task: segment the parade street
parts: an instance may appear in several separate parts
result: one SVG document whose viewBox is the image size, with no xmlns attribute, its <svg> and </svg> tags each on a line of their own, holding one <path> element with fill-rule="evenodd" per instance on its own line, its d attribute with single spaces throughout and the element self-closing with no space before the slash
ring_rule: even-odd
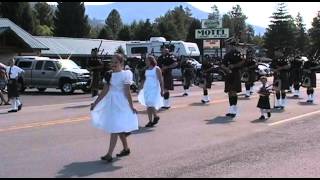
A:
<svg viewBox="0 0 320 180">
<path fill-rule="evenodd" d="M 9 106 L 0 106 L 0 177 L 167 177 L 320 177 L 320 87 L 315 89 L 315 104 L 307 104 L 305 88 L 300 89 L 301 99 L 292 99 L 293 94 L 288 94 L 288 105 L 284 111 L 273 110 L 271 118 L 264 121 L 257 120 L 260 116 L 260 112 L 257 106 L 258 96 L 255 92 L 248 100 L 240 92 L 238 104 L 240 113 L 234 120 L 224 117 L 229 108 L 228 97 L 223 91 L 224 82 L 214 82 L 212 88 L 209 92 L 211 102 L 205 105 L 201 104 L 202 90 L 196 86 L 192 87 L 188 97 L 182 97 L 183 89 L 180 82 L 176 82 L 175 90 L 171 93 L 172 97 L 172 108 L 159 113 L 161 119 L 154 128 L 144 128 L 147 123 L 147 115 L 144 107 L 137 102 L 137 94 L 133 93 L 134 103 L 139 112 L 139 122 L 140 130 L 134 132 L 129 138 L 129 145 L 132 152 L 129 156 L 115 159 L 113 163 L 108 164 L 100 160 L 100 156 L 104 156 L 109 145 L 109 135 L 93 127 L 90 120 L 90 104 L 92 100 L 89 94 L 84 94 L 80 91 L 73 95 L 61 95 L 59 90 L 48 90 L 42 94 L 34 90 L 28 90 L 21 97 L 24 106 L 22 110 L 17 113 L 8 114 Z M 122 150 L 120 142 L 116 147 L 114 155 Z M 270 96 L 272 107 L 274 102 L 274 94 Z"/>
</svg>

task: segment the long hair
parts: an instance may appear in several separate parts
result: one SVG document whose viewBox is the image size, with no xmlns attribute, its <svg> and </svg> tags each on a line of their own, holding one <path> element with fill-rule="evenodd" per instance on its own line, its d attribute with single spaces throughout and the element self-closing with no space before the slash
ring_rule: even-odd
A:
<svg viewBox="0 0 320 180">
<path fill-rule="evenodd" d="M 154 56 L 148 56 L 147 58 L 149 61 L 151 66 L 153 66 L 153 67 L 157 66 L 157 62 Z"/>
</svg>

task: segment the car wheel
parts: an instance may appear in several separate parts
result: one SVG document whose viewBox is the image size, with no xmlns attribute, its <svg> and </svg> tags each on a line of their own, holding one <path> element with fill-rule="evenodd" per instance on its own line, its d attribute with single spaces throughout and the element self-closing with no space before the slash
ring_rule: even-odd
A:
<svg viewBox="0 0 320 180">
<path fill-rule="evenodd" d="M 37 88 L 39 92 L 45 92 L 46 90 L 46 88 Z"/>
<path fill-rule="evenodd" d="M 63 83 L 61 87 L 61 89 L 62 93 L 67 94 L 72 94 L 74 91 L 74 89 L 71 82 L 66 81 L 66 82 Z"/>
</svg>

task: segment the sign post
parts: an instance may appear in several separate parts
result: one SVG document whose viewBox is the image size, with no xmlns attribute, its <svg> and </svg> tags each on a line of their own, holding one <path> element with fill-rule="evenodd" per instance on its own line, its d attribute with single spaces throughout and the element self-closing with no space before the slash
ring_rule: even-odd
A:
<svg viewBox="0 0 320 180">
<path fill-rule="evenodd" d="M 205 19 L 201 20 L 201 28 L 203 29 L 196 29 L 195 32 L 195 39 L 203 39 L 202 44 L 203 42 L 203 48 L 206 40 L 206 43 L 211 43 L 207 41 L 210 40 L 215 39 L 219 39 L 220 46 L 220 50 L 221 60 L 222 58 L 222 40 L 228 38 L 229 38 L 229 29 L 227 28 L 222 28 L 222 18 L 217 18 L 219 19 Z M 202 58 L 203 58 L 204 51 L 204 47 L 203 49 Z"/>
</svg>

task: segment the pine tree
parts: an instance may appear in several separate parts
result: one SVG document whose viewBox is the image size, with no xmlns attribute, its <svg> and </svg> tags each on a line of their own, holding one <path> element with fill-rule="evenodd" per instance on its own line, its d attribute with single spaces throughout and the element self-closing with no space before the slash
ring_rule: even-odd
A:
<svg viewBox="0 0 320 180">
<path fill-rule="evenodd" d="M 123 48 L 121 47 L 123 46 L 119 46 L 116 51 L 116 53 L 120 54 L 125 55 L 125 52 Z"/>
<path fill-rule="evenodd" d="M 202 55 L 203 51 L 203 40 L 195 39 L 195 30 L 197 29 L 201 29 L 201 21 L 195 18 L 193 18 L 191 22 L 188 30 L 188 34 L 186 40 L 188 42 L 192 42 L 197 43 L 199 49 Z"/>
<path fill-rule="evenodd" d="M 106 39 L 110 40 L 114 37 L 112 37 L 112 32 L 110 28 L 108 27 L 103 27 L 99 33 L 98 38 L 99 39 Z"/>
<path fill-rule="evenodd" d="M 40 25 L 45 25 L 49 27 L 52 27 L 53 25 L 53 11 L 52 7 L 45 2 L 39 2 L 34 5 L 34 9 L 36 14 L 36 17 L 39 21 Z"/>
<path fill-rule="evenodd" d="M 219 20 L 220 18 L 220 13 L 218 8 L 215 4 L 212 8 L 211 6 L 212 12 L 213 13 L 209 13 L 208 18 L 208 19 L 213 20 Z"/>
<path fill-rule="evenodd" d="M 299 12 L 295 20 L 296 24 L 296 42 L 295 49 L 298 49 L 300 52 L 305 53 L 306 53 L 306 49 L 308 44 L 308 38 L 306 32 L 305 24 L 303 23 L 303 19 L 300 13 Z"/>
<path fill-rule="evenodd" d="M 55 36 L 72 37 L 80 38 L 83 37 L 88 37 L 90 32 L 90 26 L 88 22 L 88 17 L 85 13 L 85 7 L 83 2 L 58 2 L 57 10 L 55 11 L 54 24 L 54 32 Z"/>
<path fill-rule="evenodd" d="M 106 20 L 105 21 L 106 27 L 109 27 L 112 33 L 112 39 L 118 39 L 118 34 L 121 29 L 122 29 L 123 25 L 120 14 L 119 13 L 117 10 L 113 9 L 109 14 Z"/>
<path fill-rule="evenodd" d="M 310 39 L 310 54 L 313 56 L 317 50 L 318 50 L 318 55 L 320 54 L 320 50 L 317 49 L 319 49 L 320 47 L 320 11 L 318 11 L 318 13 L 317 17 L 313 18 L 312 27 L 309 31 Z"/>
<path fill-rule="evenodd" d="M 287 6 L 283 3 L 279 3 L 276 12 L 273 13 L 273 16 L 271 16 L 272 20 L 271 19 L 272 24 L 269 25 L 265 34 L 265 47 L 268 51 L 267 55 L 271 58 L 274 58 L 274 51 L 275 47 L 285 48 L 286 50 L 290 50 L 294 49 L 295 43 L 295 27 L 293 19 L 288 13 L 286 7 Z M 290 51 L 286 51 L 285 53 L 290 53 Z"/>
<path fill-rule="evenodd" d="M 28 2 L 1 2 L 0 10 L 3 18 L 7 18 L 31 34 L 33 35 L 35 27 L 34 29 L 35 24 L 34 19 L 30 6 Z"/>
<path fill-rule="evenodd" d="M 132 34 L 131 36 L 130 26 L 126 25 L 123 26 L 123 27 L 119 32 L 118 36 L 119 40 L 127 41 L 131 40 Z"/>
</svg>

